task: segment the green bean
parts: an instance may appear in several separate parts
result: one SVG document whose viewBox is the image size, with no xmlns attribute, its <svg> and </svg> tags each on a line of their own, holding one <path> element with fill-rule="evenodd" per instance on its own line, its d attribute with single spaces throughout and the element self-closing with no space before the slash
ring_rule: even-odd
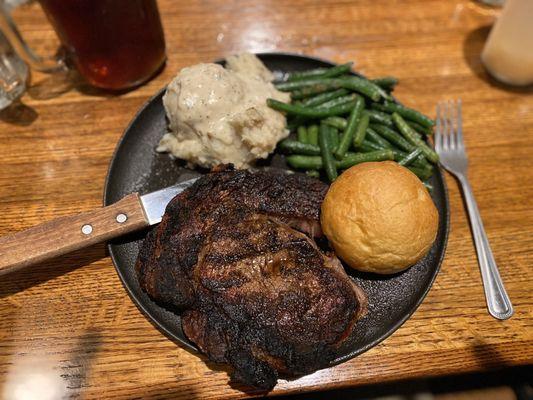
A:
<svg viewBox="0 0 533 400">
<path fill-rule="evenodd" d="M 421 125 L 415 122 L 411 121 L 407 121 L 408 124 L 416 131 L 425 135 L 431 135 L 434 133 L 433 132 L 432 128 L 429 128 Z"/>
<path fill-rule="evenodd" d="M 413 166 L 408 166 L 407 168 L 410 170 L 423 181 L 426 180 L 431 177 L 432 173 L 432 170 L 421 168 Z"/>
<path fill-rule="evenodd" d="M 365 139 L 359 147 L 357 148 L 364 152 L 368 152 L 373 151 L 386 149 L 378 144 L 369 140 Z M 394 159 L 395 161 L 399 161 L 408 155 L 404 152 L 395 148 L 393 148 L 389 150 L 392 150 L 394 154 Z"/>
<path fill-rule="evenodd" d="M 356 147 L 359 150 L 363 152 L 369 152 L 373 151 L 386 149 L 378 144 L 367 139 L 365 139 L 360 145 Z"/>
<path fill-rule="evenodd" d="M 399 162 L 400 165 L 405 166 L 412 164 L 413 161 L 421 154 L 422 150 L 419 148 L 415 148 L 414 150 L 401 160 Z"/>
<path fill-rule="evenodd" d="M 337 77 L 350 72 L 353 65 L 353 62 L 349 62 L 329 68 L 320 76 L 323 78 L 328 78 Z"/>
<path fill-rule="evenodd" d="M 367 128 L 367 130 L 366 134 L 369 140 L 370 140 L 380 145 L 381 147 L 386 148 L 391 148 L 393 147 L 388 141 L 384 139 L 372 129 L 371 128 Z"/>
<path fill-rule="evenodd" d="M 365 139 L 361 145 L 358 149 L 364 153 L 367 153 L 371 151 L 382 150 L 386 150 L 378 144 Z M 428 169 L 429 171 L 433 171 L 433 167 L 425 161 L 426 159 L 424 158 L 424 162 L 422 162 L 418 159 L 414 160 L 411 166 L 423 169 Z M 394 154 L 394 161 L 400 161 L 405 158 L 408 154 L 402 151 L 395 148 L 390 149 Z"/>
<path fill-rule="evenodd" d="M 335 107 L 342 105 L 355 100 L 357 96 L 356 94 L 350 94 L 352 95 L 337 98 L 317 106 L 316 105 L 316 109 L 328 108 Z M 300 125 L 304 124 L 307 118 L 303 116 L 298 116 L 292 120 L 288 125 L 289 130 L 294 130 Z M 344 129 L 346 125 L 340 126 L 333 124 L 328 125 L 333 126 L 339 129 Z M 330 117 L 333 118 L 341 118 L 339 117 Z M 343 119 L 345 123 L 347 122 Z"/>
<path fill-rule="evenodd" d="M 372 109 L 378 111 L 383 112 L 389 114 L 391 114 L 390 113 L 386 107 L 382 104 L 378 103 L 372 103 L 371 106 Z"/>
<path fill-rule="evenodd" d="M 301 72 L 297 72 L 289 73 L 287 80 L 288 82 L 293 81 L 297 81 L 307 79 L 325 78 L 334 77 L 341 75 L 350 71 L 353 64 L 353 61 L 333 67 L 329 68 L 320 68 Z"/>
<path fill-rule="evenodd" d="M 421 132 L 424 134 L 432 134 L 432 129 L 430 128 L 425 127 L 412 121 L 406 121 L 410 126 L 414 128 L 416 126 L 418 130 L 417 134 L 419 137 L 420 135 L 418 132 Z M 376 112 L 387 112 L 383 105 L 381 104 L 374 103 L 370 106 L 375 109 Z M 394 123 L 389 124 L 389 120 L 386 125 L 390 127 L 394 127 Z M 390 118 L 390 122 L 392 122 L 392 118 Z"/>
<path fill-rule="evenodd" d="M 369 123 L 369 116 L 367 112 L 363 111 L 357 125 L 354 135 L 353 139 L 353 143 L 354 147 L 358 147 L 364 141 Z"/>
<path fill-rule="evenodd" d="M 313 155 L 320 155 L 320 151 L 319 147 L 311 144 L 305 143 L 301 143 L 301 142 L 289 139 L 283 139 L 278 145 L 279 149 L 286 153 L 292 154 L 294 153 L 298 154 Z"/>
<path fill-rule="evenodd" d="M 347 121 L 345 118 L 334 116 L 326 118 L 322 121 L 322 122 L 330 126 L 334 127 L 338 129 L 343 130 L 345 129 L 347 125 Z"/>
<path fill-rule="evenodd" d="M 366 153 L 354 153 L 346 155 L 343 159 L 337 162 L 337 168 L 341 169 L 345 169 L 357 164 L 365 162 L 392 160 L 394 159 L 394 153 L 389 149 L 384 150 L 380 150 Z"/>
<path fill-rule="evenodd" d="M 432 169 L 431 165 L 429 164 L 423 153 L 419 153 L 417 157 L 413 160 L 412 165 L 415 166 L 423 168 L 430 168 Z M 399 149 L 395 148 L 392 149 L 395 153 L 395 161 L 400 161 L 406 157 L 407 157 L 409 153 Z M 413 151 L 416 150 L 416 145 L 414 148 L 413 146 Z"/>
<path fill-rule="evenodd" d="M 322 156 L 315 156 L 295 155 L 291 155 L 286 158 L 287 163 L 292 167 L 298 169 L 307 169 L 305 170 L 314 169 L 319 169 L 323 168 Z"/>
<path fill-rule="evenodd" d="M 435 124 L 433 120 L 419 112 L 415 110 L 391 101 L 385 101 L 382 105 L 378 104 L 373 104 L 372 107 L 377 109 L 391 113 L 395 112 L 406 119 L 410 120 L 419 124 L 425 127 L 430 128 Z"/>
<path fill-rule="evenodd" d="M 431 166 L 423 155 L 424 154 L 419 154 L 411 163 L 412 166 L 424 169 L 428 169 L 433 172 L 433 167 Z M 401 161 L 409 155 L 410 154 L 397 149 L 392 149 L 395 153 L 395 161 L 399 162 Z"/>
<path fill-rule="evenodd" d="M 379 87 L 367 79 L 353 76 L 339 78 L 313 79 L 291 82 L 284 82 L 276 86 L 279 90 L 286 91 L 292 91 L 291 96 L 293 100 L 298 100 L 313 95 L 331 90 L 342 88 L 348 89 L 362 94 L 377 102 L 382 97 L 386 99 L 391 97 Z"/>
<path fill-rule="evenodd" d="M 303 106 L 309 107 L 313 107 L 342 96 L 349 94 L 349 91 L 343 88 L 323 93 L 317 95 L 309 98 L 301 102 Z"/>
<path fill-rule="evenodd" d="M 373 110 L 367 110 L 368 114 L 369 114 L 370 122 L 374 122 L 379 123 L 386 126 L 392 127 L 395 125 L 394 124 L 390 115 L 379 111 Z"/>
<path fill-rule="evenodd" d="M 411 165 L 412 166 L 425 169 L 428 169 L 432 175 L 433 170 L 433 166 L 429 163 L 425 157 L 420 157 L 423 155 L 419 155 L 418 158 L 413 161 Z"/>
<path fill-rule="evenodd" d="M 325 124 L 321 124 L 319 132 L 319 145 L 321 152 L 322 160 L 326 174 L 330 182 L 332 182 L 338 177 L 337 170 L 336 165 L 335 165 L 331 150 L 332 150 L 332 145 L 330 141 L 330 128 Z"/>
<path fill-rule="evenodd" d="M 339 115 L 345 114 L 351 111 L 355 103 L 356 102 L 350 102 L 339 105 L 335 107 L 316 109 L 318 108 L 308 108 L 301 106 L 297 106 L 281 102 L 270 98 L 266 100 L 268 106 L 279 111 L 283 111 L 289 114 L 300 115 L 307 117 L 314 118 L 322 118 L 330 116 Z"/>
<path fill-rule="evenodd" d="M 398 133 L 386 126 L 378 124 L 370 124 L 371 128 L 377 132 L 381 136 L 387 140 L 395 145 L 402 150 L 409 152 L 412 152 L 416 147 L 411 144 L 402 136 Z"/>
<path fill-rule="evenodd" d="M 316 69 L 300 71 L 296 72 L 287 73 L 285 78 L 283 81 L 274 83 L 277 85 L 285 82 L 289 82 L 307 79 L 312 79 L 317 77 L 321 77 L 329 68 L 316 68 Z"/>
<path fill-rule="evenodd" d="M 279 83 L 275 85 L 278 90 L 287 92 L 288 91 L 292 92 L 298 90 L 303 90 L 311 88 L 322 88 L 322 91 L 337 89 L 344 87 L 342 84 L 344 82 L 338 78 L 316 78 L 314 79 L 307 79 L 298 81 L 286 82 Z"/>
<path fill-rule="evenodd" d="M 352 90 L 367 96 L 374 101 L 378 101 L 381 97 L 385 98 L 389 98 L 388 94 L 384 92 L 381 88 L 365 78 L 355 77 L 342 78 L 341 87 Z"/>
<path fill-rule="evenodd" d="M 359 122 L 360 117 L 365 105 L 365 103 L 362 97 L 358 96 L 355 102 L 355 105 L 350 114 L 348 121 L 347 126 L 343 133 L 339 143 L 335 151 L 335 156 L 339 161 L 343 158 L 348 149 L 352 143 L 354 134 Z"/>
<path fill-rule="evenodd" d="M 312 125 L 308 127 L 308 140 L 309 144 L 310 144 L 318 146 L 318 126 L 316 125 Z"/>
<path fill-rule="evenodd" d="M 275 84 L 276 89 L 284 92 L 298 90 L 303 88 L 321 85 L 328 88 L 325 90 L 335 89 L 341 86 L 331 87 L 330 81 L 333 79 L 326 79 L 325 81 L 322 79 L 303 79 L 305 80 L 294 81 L 288 82 L 288 81 Z"/>
<path fill-rule="evenodd" d="M 299 126 L 297 129 L 297 136 L 298 142 L 300 142 L 304 144 L 307 143 L 309 143 L 308 139 L 308 135 L 307 128 L 304 126 Z"/>
<path fill-rule="evenodd" d="M 404 137 L 412 144 L 420 148 L 425 157 L 430 161 L 434 163 L 438 162 L 439 158 L 436 152 L 431 149 L 417 134 L 406 122 L 397 112 L 392 114 L 392 118 L 397 127 Z"/>
<path fill-rule="evenodd" d="M 362 144 L 358 147 L 362 152 L 367 152 L 384 149 L 383 147 L 376 143 L 369 140 L 365 139 Z M 419 157 L 413 161 L 411 165 L 419 168 L 433 170 L 431 166 L 424 157 Z M 399 162 L 403 159 L 409 154 L 395 148 L 391 148 L 394 154 L 394 160 Z"/>
<path fill-rule="evenodd" d="M 348 102 L 352 102 L 355 101 L 358 96 L 358 95 L 354 94 L 350 94 L 348 95 L 339 97 L 328 101 L 314 107 L 315 109 L 329 108 L 344 104 Z"/>
<path fill-rule="evenodd" d="M 320 177 L 320 173 L 319 171 L 315 169 L 311 169 L 311 170 L 306 171 L 306 175 L 307 175 L 314 178 L 318 178 Z"/>
<path fill-rule="evenodd" d="M 390 76 L 385 76 L 387 77 L 383 77 L 372 79 L 372 82 L 384 89 L 391 91 L 392 91 L 397 84 L 398 83 L 398 79 L 394 77 Z"/>
<path fill-rule="evenodd" d="M 331 147 L 331 151 L 333 154 L 339 144 L 339 134 L 337 129 L 332 127 L 329 127 L 329 131 Z"/>
<path fill-rule="evenodd" d="M 389 149 L 380 150 L 363 153 L 356 153 L 348 152 L 343 159 L 335 163 L 335 168 L 346 169 L 354 165 L 365 162 L 393 160 L 394 156 L 393 151 Z M 321 170 L 324 166 L 323 159 L 318 156 L 291 155 L 286 158 L 287 163 L 292 167 L 296 169 L 313 170 Z M 419 168 L 420 171 L 427 174 L 427 171 Z M 410 166 L 409 168 L 414 168 Z"/>
<path fill-rule="evenodd" d="M 315 84 L 315 85 L 292 91 L 291 94 L 291 100 L 300 100 L 305 99 L 321 94 L 335 90 L 341 88 L 337 85 L 333 85 Z"/>
</svg>

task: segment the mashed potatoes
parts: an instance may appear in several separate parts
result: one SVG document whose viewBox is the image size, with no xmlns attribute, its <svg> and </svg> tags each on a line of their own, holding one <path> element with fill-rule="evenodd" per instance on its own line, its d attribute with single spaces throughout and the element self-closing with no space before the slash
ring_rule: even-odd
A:
<svg viewBox="0 0 533 400">
<path fill-rule="evenodd" d="M 192 165 L 211 167 L 221 163 L 232 163 L 238 168 L 248 168 L 257 158 L 266 158 L 275 148 L 278 141 L 288 136 L 285 118 L 282 114 L 269 108 L 266 104 L 266 99 L 270 97 L 281 101 L 289 102 L 289 95 L 278 91 L 271 83 L 273 75 L 254 54 L 242 54 L 227 58 L 227 68 L 214 64 L 199 64 L 182 69 L 169 85 L 163 98 L 163 102 L 169 122 L 169 133 L 164 134 L 156 151 L 169 152 L 178 158 L 186 160 Z"/>
</svg>

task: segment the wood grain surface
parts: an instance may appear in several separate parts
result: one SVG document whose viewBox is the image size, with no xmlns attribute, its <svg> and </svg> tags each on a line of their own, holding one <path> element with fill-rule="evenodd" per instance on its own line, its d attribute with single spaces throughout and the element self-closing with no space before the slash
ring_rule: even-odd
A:
<svg viewBox="0 0 533 400">
<path fill-rule="evenodd" d="M 32 74 L 30 88 L 20 103 L 0 112 L 0 236 L 55 218 L 89 210 L 101 205 L 104 179 L 115 144 L 138 108 L 182 67 L 239 52 L 290 51 L 341 61 L 355 60 L 357 69 L 368 76 L 395 75 L 401 79 L 396 93 L 402 101 L 433 116 L 436 102 L 445 99 L 463 99 L 464 134 L 470 160 L 470 178 L 501 274 L 516 310 L 509 321 L 498 322 L 487 314 L 476 257 L 462 199 L 455 181 L 447 176 L 451 209 L 451 229 L 447 253 L 440 273 L 430 293 L 413 317 L 386 341 L 351 361 L 292 381 L 280 381 L 273 393 L 278 394 L 490 369 L 533 363 L 533 286 L 531 271 L 533 260 L 533 97 L 530 90 L 505 88 L 488 78 L 478 58 L 496 12 L 466 0 L 290 0 L 195 0 L 185 1 L 159 0 L 166 37 L 168 61 L 161 74 L 141 88 L 115 97 L 77 84 L 69 77 Z M 0 278 L 0 388 L 3 398 L 13 398 L 18 389 L 36 387 L 41 400 L 46 392 L 57 391 L 54 398 L 111 399 L 164 399 L 236 398 L 259 393 L 230 383 L 226 370 L 179 346 L 148 322 L 128 297 L 102 244 Z M 42 53 L 53 53 L 58 43 L 36 4 L 17 10 L 16 17 L 27 39 Z"/>
</svg>

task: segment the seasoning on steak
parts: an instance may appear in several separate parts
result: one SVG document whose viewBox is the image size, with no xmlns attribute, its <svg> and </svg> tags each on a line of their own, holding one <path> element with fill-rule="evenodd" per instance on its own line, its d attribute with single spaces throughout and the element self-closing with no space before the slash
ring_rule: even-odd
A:
<svg viewBox="0 0 533 400">
<path fill-rule="evenodd" d="M 170 202 L 160 225 L 148 235 L 142 247 L 136 266 L 141 287 L 157 302 L 181 313 L 184 332 L 212 361 L 228 363 L 233 366 L 235 379 L 260 388 L 272 389 L 279 376 L 293 376 L 308 373 L 327 366 L 334 357 L 334 350 L 347 338 L 366 309 L 366 297 L 344 271 L 338 259 L 332 254 L 325 254 L 315 243 L 313 236 L 320 236 L 319 209 L 328 187 L 319 181 L 300 174 L 288 174 L 282 171 L 235 171 L 223 165 L 200 179 Z"/>
</svg>

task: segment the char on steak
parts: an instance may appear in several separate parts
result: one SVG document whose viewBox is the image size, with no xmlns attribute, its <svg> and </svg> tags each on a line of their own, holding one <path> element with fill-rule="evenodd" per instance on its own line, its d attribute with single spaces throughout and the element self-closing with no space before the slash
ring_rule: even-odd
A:
<svg viewBox="0 0 533 400">
<path fill-rule="evenodd" d="M 321 235 L 318 212 L 328 187 L 319 181 L 300 174 L 288 174 L 282 171 L 235 171 L 231 167 L 223 166 L 204 176 L 170 202 L 160 225 L 148 235 L 141 249 L 136 267 L 141 287 L 157 302 L 181 314 L 183 331 L 211 360 L 230 364 L 234 369 L 233 378 L 260 388 L 272 389 L 279 376 L 294 376 L 312 372 L 327 365 L 334 358 L 335 350 L 352 332 L 355 323 L 366 310 L 366 297 L 347 275 L 339 261 L 332 253 L 325 253 L 317 245 L 313 237 Z"/>
</svg>

